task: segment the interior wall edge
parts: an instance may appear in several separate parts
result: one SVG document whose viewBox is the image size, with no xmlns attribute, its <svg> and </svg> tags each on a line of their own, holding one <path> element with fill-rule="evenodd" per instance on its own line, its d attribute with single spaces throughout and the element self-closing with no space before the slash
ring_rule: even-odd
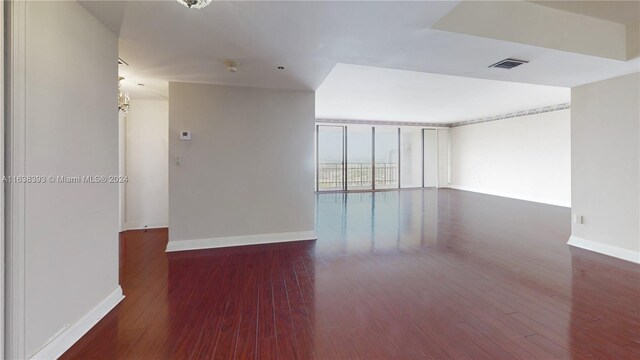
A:
<svg viewBox="0 0 640 360">
<path fill-rule="evenodd" d="M 121 286 L 119 284 L 112 292 L 80 319 L 56 335 L 33 355 L 29 359 L 56 359 L 61 356 L 116 306 L 124 299 L 124 297 Z"/>
<path fill-rule="evenodd" d="M 567 243 L 568 245 L 591 251 L 613 257 L 635 263 L 640 264 L 640 252 L 630 250 L 615 246 L 609 245 L 603 242 L 589 240 L 573 235 L 572 234 Z"/>
<path fill-rule="evenodd" d="M 26 173 L 26 73 L 26 1 L 22 0 L 3 2 L 4 28 L 4 46 L 5 56 L 3 60 L 6 68 L 3 91 L 6 98 L 4 117 L 4 149 L 12 149 L 4 155 L 4 175 L 10 176 Z M 3 324 L 4 340 L 3 358 L 24 358 L 26 354 L 26 330 L 25 299 L 26 293 L 24 280 L 26 268 L 26 231 L 24 199 L 26 195 L 26 184 L 8 183 L 4 187 L 4 240 L 5 256 L 4 311 L 5 315 Z"/>
<path fill-rule="evenodd" d="M 166 252 L 170 252 L 205 249 L 221 248 L 226 247 L 276 243 L 298 241 L 317 240 L 317 235 L 314 229 L 307 231 L 289 232 L 283 233 L 261 234 L 242 236 L 236 236 L 209 238 L 186 240 L 174 240 L 168 242 Z"/>
</svg>

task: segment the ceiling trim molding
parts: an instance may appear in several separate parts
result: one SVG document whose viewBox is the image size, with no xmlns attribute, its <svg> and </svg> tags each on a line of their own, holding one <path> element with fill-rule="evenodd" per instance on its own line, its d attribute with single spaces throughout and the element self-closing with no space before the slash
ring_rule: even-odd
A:
<svg viewBox="0 0 640 360">
<path fill-rule="evenodd" d="M 402 122 L 392 121 L 358 120 L 336 119 L 316 119 L 316 123 L 325 124 L 361 125 L 381 125 L 404 126 L 415 126 L 441 128 L 449 128 L 488 122 L 526 116 L 570 109 L 572 103 L 563 103 L 561 104 L 552 105 L 514 112 L 507 113 L 486 117 L 450 123 L 445 124 L 441 123 Z"/>
<path fill-rule="evenodd" d="M 561 104 L 553 105 L 520 111 L 503 114 L 487 117 L 470 120 L 461 121 L 447 124 L 446 126 L 451 127 L 455 127 L 467 125 L 476 124 L 507 119 L 512 118 L 545 113 L 559 111 L 563 110 L 570 109 L 571 105 L 570 103 L 563 103 Z"/>
<path fill-rule="evenodd" d="M 338 124 L 355 125 L 381 125 L 404 126 L 434 127 L 437 128 L 446 128 L 450 126 L 448 124 L 436 123 L 409 122 L 387 121 L 365 120 L 358 120 L 336 119 L 316 119 L 316 123 Z"/>
</svg>

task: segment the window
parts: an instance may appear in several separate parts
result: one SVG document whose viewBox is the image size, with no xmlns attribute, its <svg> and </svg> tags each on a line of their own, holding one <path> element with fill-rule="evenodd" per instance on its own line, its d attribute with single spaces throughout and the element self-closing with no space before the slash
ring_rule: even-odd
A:
<svg viewBox="0 0 640 360">
<path fill-rule="evenodd" d="M 375 127 L 375 144 L 374 148 L 375 154 L 375 167 L 374 171 L 375 181 L 375 189 L 381 189 L 398 188 L 399 186 L 399 136 L 399 128 L 395 127 Z"/>
<path fill-rule="evenodd" d="M 372 145 L 372 126 L 347 126 L 347 190 L 363 190 L 372 189 L 373 184 L 372 169 L 372 154 L 373 150 Z"/>
<path fill-rule="evenodd" d="M 417 127 L 377 126 L 364 125 L 316 125 L 316 190 L 323 191 L 368 190 L 408 188 L 433 187 L 438 186 L 438 132 L 434 129 L 424 129 Z"/>
<path fill-rule="evenodd" d="M 316 171 L 317 189 L 320 191 L 335 190 L 344 190 L 344 126 L 325 126 L 319 125 L 317 128 L 317 167 Z"/>
</svg>

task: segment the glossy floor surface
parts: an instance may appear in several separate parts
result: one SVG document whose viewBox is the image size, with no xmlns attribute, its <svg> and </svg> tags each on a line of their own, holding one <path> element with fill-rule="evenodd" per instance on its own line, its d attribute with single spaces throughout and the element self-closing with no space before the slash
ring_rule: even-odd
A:
<svg viewBox="0 0 640 360">
<path fill-rule="evenodd" d="M 415 190 L 372 193 L 326 194 L 317 195 L 317 241 L 171 253 L 165 253 L 167 230 L 132 231 L 122 234 L 121 282 L 126 298 L 64 355 L 62 359 L 271 359 L 413 358 L 419 359 L 640 359 L 640 266 L 567 246 L 570 229 L 570 209 L 453 190 Z"/>
</svg>

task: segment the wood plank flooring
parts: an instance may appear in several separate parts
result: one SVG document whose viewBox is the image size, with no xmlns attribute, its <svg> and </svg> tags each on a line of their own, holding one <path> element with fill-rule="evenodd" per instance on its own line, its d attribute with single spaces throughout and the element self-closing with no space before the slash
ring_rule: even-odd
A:
<svg viewBox="0 0 640 360">
<path fill-rule="evenodd" d="M 127 297 L 61 358 L 66 359 L 336 359 L 636 359 L 640 358 L 640 266 L 565 245 L 570 233 L 570 209 L 459 191 L 442 189 L 317 195 L 317 241 L 170 253 L 165 253 L 167 229 L 124 232 L 121 237 L 121 284 Z"/>
</svg>

